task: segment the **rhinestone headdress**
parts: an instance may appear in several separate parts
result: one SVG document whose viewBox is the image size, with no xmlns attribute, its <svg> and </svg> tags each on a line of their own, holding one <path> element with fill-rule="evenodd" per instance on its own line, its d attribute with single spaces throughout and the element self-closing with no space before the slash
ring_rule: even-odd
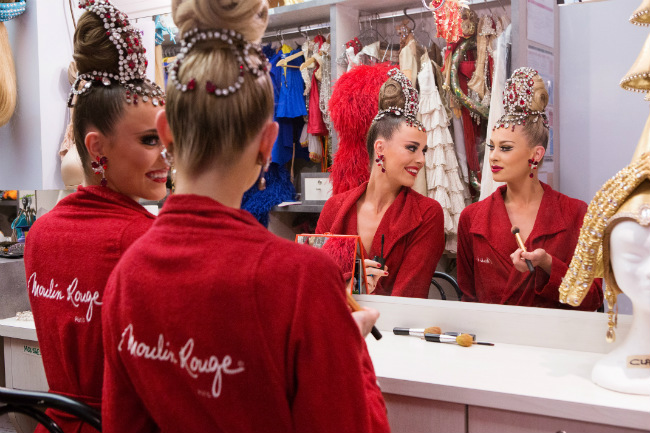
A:
<svg viewBox="0 0 650 433">
<path fill-rule="evenodd" d="M 79 7 L 97 15 L 103 21 L 106 34 L 117 50 L 119 58 L 118 68 L 119 74 L 103 71 L 93 71 L 89 73 L 79 74 L 73 84 L 68 99 L 68 106 L 72 108 L 74 97 L 87 93 L 96 85 L 109 86 L 113 83 L 118 83 L 126 89 L 126 102 L 137 104 L 140 98 L 145 102 L 151 101 L 154 106 L 164 105 L 164 93 L 162 89 L 146 77 L 147 61 L 140 31 L 133 27 L 129 21 L 127 15 L 120 11 L 107 0 L 80 0 Z M 77 87 L 84 82 L 80 89 Z M 148 85 L 143 87 L 143 82 Z"/>
<path fill-rule="evenodd" d="M 514 131 L 515 125 L 525 125 L 528 118 L 531 117 L 533 122 L 537 122 L 541 118 L 545 127 L 549 128 L 548 120 L 544 111 L 537 111 L 530 109 L 534 94 L 533 88 L 534 84 L 534 77 L 539 73 L 535 70 L 528 67 L 523 67 L 516 70 L 511 77 L 506 81 L 503 99 L 505 113 L 495 124 L 494 129 L 512 127 Z"/>
<path fill-rule="evenodd" d="M 214 83 L 210 81 L 205 82 L 205 91 L 216 96 L 227 96 L 238 91 L 244 83 L 244 73 L 248 72 L 258 77 L 264 76 L 270 68 L 268 61 L 259 44 L 246 41 L 242 35 L 231 29 L 200 30 L 196 28 L 185 33 L 180 41 L 181 49 L 169 73 L 169 79 L 178 90 L 182 92 L 193 91 L 197 85 L 197 78 L 191 78 L 187 83 L 181 83 L 178 77 L 179 70 L 184 59 L 192 48 L 198 43 L 211 40 L 220 40 L 226 43 L 237 59 L 239 71 L 237 79 L 226 87 L 220 88 Z M 250 53 L 260 61 L 258 65 L 254 65 Z"/>
<path fill-rule="evenodd" d="M 412 85 L 410 80 L 397 68 L 392 68 L 388 73 L 389 78 L 399 83 L 405 98 L 405 107 L 399 107 L 393 106 L 380 110 L 373 120 L 375 122 L 390 114 L 398 117 L 402 116 L 406 119 L 407 125 L 418 128 L 421 131 L 426 132 L 426 129 L 422 123 L 416 117 L 419 111 L 419 96 L 417 91 Z"/>
</svg>

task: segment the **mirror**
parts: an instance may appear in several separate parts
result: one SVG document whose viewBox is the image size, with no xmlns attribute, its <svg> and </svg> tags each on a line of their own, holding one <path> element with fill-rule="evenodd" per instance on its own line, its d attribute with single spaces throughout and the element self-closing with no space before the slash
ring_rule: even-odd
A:
<svg viewBox="0 0 650 433">
<path fill-rule="evenodd" d="M 295 242 L 300 244 L 309 245 L 319 249 L 331 257 L 341 270 L 347 285 L 348 292 L 354 294 L 367 294 L 366 276 L 364 264 L 364 251 L 359 236 L 339 235 L 326 235 L 300 234 L 296 236 Z"/>
</svg>

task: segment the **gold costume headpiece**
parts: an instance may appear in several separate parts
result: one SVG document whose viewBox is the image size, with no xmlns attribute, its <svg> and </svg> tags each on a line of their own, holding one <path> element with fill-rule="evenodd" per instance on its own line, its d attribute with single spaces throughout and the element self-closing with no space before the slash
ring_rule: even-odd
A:
<svg viewBox="0 0 650 433">
<path fill-rule="evenodd" d="M 637 8 L 629 19 L 631 23 L 641 26 L 646 26 L 650 25 L 650 0 L 643 0 L 642 4 Z"/>
<path fill-rule="evenodd" d="M 616 324 L 614 308 L 616 297 L 621 291 L 616 283 L 609 259 L 609 234 L 615 223 L 623 219 L 631 219 L 643 225 L 650 225 L 650 117 L 649 117 L 631 163 L 604 184 L 589 204 L 573 259 L 559 289 L 561 302 L 574 306 L 579 306 L 589 290 L 594 278 L 604 276 L 606 285 L 605 297 L 609 308 L 609 329 L 607 335 L 608 342 L 615 339 L 613 328 Z"/>
</svg>

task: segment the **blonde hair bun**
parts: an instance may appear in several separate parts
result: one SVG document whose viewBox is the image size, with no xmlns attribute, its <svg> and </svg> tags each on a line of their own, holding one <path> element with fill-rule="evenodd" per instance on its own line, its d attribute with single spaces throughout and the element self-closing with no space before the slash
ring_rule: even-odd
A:
<svg viewBox="0 0 650 433">
<path fill-rule="evenodd" d="M 182 35 L 194 28 L 202 30 L 215 29 L 224 29 L 233 30 L 243 35 L 244 39 L 250 42 L 259 42 L 265 33 L 268 22 L 268 10 L 269 6 L 267 0 L 172 0 L 172 16 Z"/>
<path fill-rule="evenodd" d="M 530 109 L 534 111 L 544 111 L 548 103 L 549 99 L 548 92 L 542 79 L 538 74 L 533 77 L 534 83 L 532 90 L 534 94 L 530 103 Z"/>
</svg>

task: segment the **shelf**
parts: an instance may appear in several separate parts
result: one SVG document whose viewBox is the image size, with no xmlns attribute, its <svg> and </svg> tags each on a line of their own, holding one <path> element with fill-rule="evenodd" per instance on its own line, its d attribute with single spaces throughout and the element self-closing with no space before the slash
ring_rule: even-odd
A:
<svg viewBox="0 0 650 433">
<path fill-rule="evenodd" d="M 330 6 L 340 3 L 344 3 L 344 0 L 311 0 L 301 3 L 277 7 L 269 10 L 269 21 L 267 29 L 267 33 L 284 28 L 326 22 L 330 20 Z"/>
<path fill-rule="evenodd" d="M 0 206 L 5 206 L 9 207 L 10 206 L 15 207 L 18 205 L 18 201 L 16 200 L 0 200 Z"/>
<path fill-rule="evenodd" d="M 272 212 L 283 212 L 304 213 L 319 213 L 322 211 L 324 204 L 316 205 L 307 205 L 301 204 L 299 205 L 292 205 L 280 207 L 276 206 L 272 208 Z"/>
</svg>

